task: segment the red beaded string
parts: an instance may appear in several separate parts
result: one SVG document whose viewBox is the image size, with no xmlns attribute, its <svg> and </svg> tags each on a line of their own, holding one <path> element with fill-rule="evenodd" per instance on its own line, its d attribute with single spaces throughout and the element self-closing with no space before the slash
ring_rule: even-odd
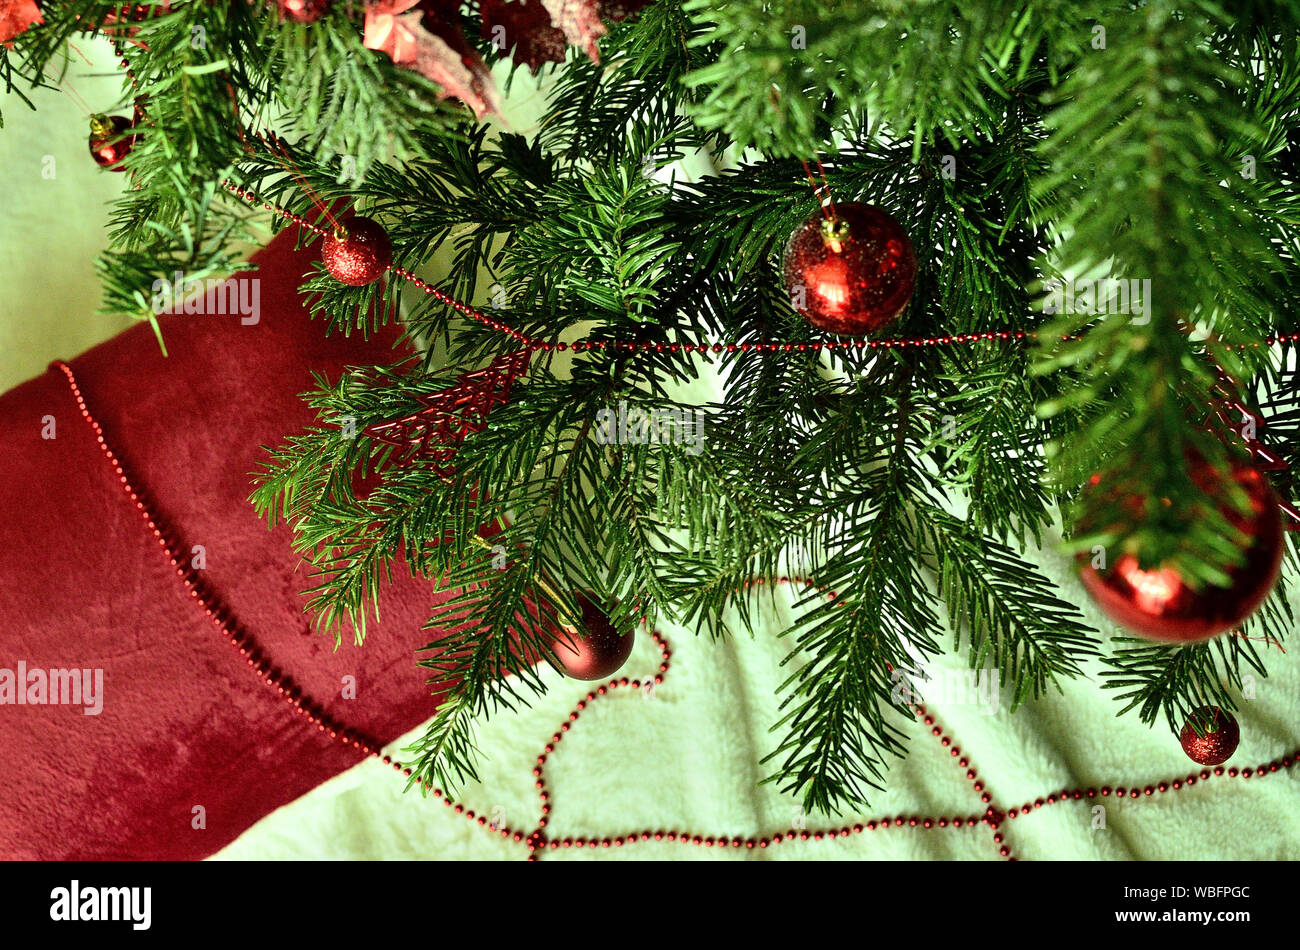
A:
<svg viewBox="0 0 1300 950">
<path fill-rule="evenodd" d="M 534 349 L 579 352 L 591 350 L 606 350 L 630 352 L 734 353 L 739 352 L 822 352 L 948 346 L 981 342 L 1038 339 L 1040 334 L 1032 331 L 990 331 L 919 338 L 849 339 L 793 343 L 776 341 L 734 344 L 708 343 L 667 343 L 644 341 L 579 340 L 571 343 L 550 343 L 523 333 L 442 292 L 400 266 L 390 263 L 388 270 L 463 315 L 502 333 L 514 341 Z M 220 184 L 238 197 L 295 223 L 321 236 L 328 233 L 302 218 L 226 180 Z M 1240 349 L 1300 341 L 1300 333 L 1267 337 L 1262 343 L 1223 344 L 1231 348 Z M 1079 340 L 1079 335 L 1062 335 L 1061 341 Z"/>
<path fill-rule="evenodd" d="M 128 499 L 136 509 L 187 592 L 224 638 L 235 648 L 258 677 L 310 724 L 329 737 L 381 761 L 406 777 L 412 776 L 412 770 L 383 752 L 378 743 L 331 717 L 286 674 L 277 668 L 251 635 L 241 629 L 231 612 L 214 593 L 207 589 L 183 555 L 184 547 L 176 542 L 157 516 L 142 489 L 136 487 L 119 458 L 108 444 L 101 425 L 90 411 L 72 369 L 66 362 L 59 361 L 53 364 L 65 376 L 82 416 L 91 428 L 97 443 Z M 426 789 L 468 818 L 475 819 L 474 813 L 447 800 L 441 789 L 428 785 Z M 503 826 L 497 829 L 503 836 L 522 842 L 525 835 Z M 485 818 L 478 823 L 487 825 Z"/>
</svg>

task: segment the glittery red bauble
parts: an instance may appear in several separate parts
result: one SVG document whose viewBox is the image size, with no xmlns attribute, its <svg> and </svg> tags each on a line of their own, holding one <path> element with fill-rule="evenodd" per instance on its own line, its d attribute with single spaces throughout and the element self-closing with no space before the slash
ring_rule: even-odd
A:
<svg viewBox="0 0 1300 950">
<path fill-rule="evenodd" d="M 1082 582 L 1099 607 L 1114 621 L 1142 636 L 1159 641 L 1184 644 L 1205 640 L 1238 626 L 1265 600 L 1278 579 L 1283 551 L 1283 530 L 1278 499 L 1265 476 L 1245 462 L 1234 462 L 1231 477 L 1248 495 L 1251 511 L 1245 516 L 1226 506 L 1222 510 L 1230 522 L 1248 536 L 1241 565 L 1229 570 L 1230 584 L 1225 587 L 1204 585 L 1193 589 L 1175 567 L 1158 566 L 1142 571 L 1135 553 L 1123 553 L 1105 572 L 1096 571 L 1087 561 L 1087 554 L 1079 555 Z M 1211 497 L 1222 495 L 1221 476 L 1203 462 L 1193 462 L 1192 480 Z M 1095 475 L 1091 484 L 1098 485 L 1103 480 Z"/>
<path fill-rule="evenodd" d="M 1180 744 L 1189 758 L 1200 764 L 1210 766 L 1221 764 L 1231 757 L 1239 744 L 1240 734 L 1239 725 L 1233 716 L 1217 707 L 1203 707 L 1198 712 L 1200 727 L 1207 730 L 1204 735 L 1198 735 L 1193 720 L 1189 716 L 1180 733 Z"/>
<path fill-rule="evenodd" d="M 123 136 L 132 126 L 132 121 L 124 116 L 96 116 L 91 118 L 89 145 L 91 156 L 98 165 L 118 172 L 125 171 L 122 161 L 135 145 L 135 136 Z"/>
<path fill-rule="evenodd" d="M 594 681 L 610 677 L 625 663 L 634 645 L 634 632 L 622 634 L 614 628 L 607 614 L 584 593 L 578 590 L 574 596 L 582 613 L 584 629 L 580 634 L 567 625 L 562 625 L 551 646 L 562 670 L 570 677 L 581 680 Z"/>
<path fill-rule="evenodd" d="M 392 261 L 392 248 L 390 239 L 384 228 L 372 219 L 356 216 L 343 222 L 341 228 L 325 239 L 322 251 L 322 257 L 327 270 L 342 283 L 354 286 L 366 285 L 380 278 Z"/>
<path fill-rule="evenodd" d="M 329 0 L 275 0 L 276 6 L 283 17 L 302 23 L 314 23 L 326 12 L 329 6 Z"/>
<path fill-rule="evenodd" d="M 916 262 L 912 243 L 899 223 L 877 207 L 861 203 L 834 205 L 834 220 L 829 220 L 820 213 L 806 220 L 789 238 L 783 254 L 783 280 L 793 306 L 816 327 L 840 335 L 861 335 L 875 332 L 893 322 L 907 306 L 915 286 Z"/>
</svg>

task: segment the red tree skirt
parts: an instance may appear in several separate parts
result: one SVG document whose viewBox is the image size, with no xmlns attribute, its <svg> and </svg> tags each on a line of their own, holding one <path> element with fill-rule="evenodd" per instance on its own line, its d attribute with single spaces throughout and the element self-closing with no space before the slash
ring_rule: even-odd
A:
<svg viewBox="0 0 1300 950">
<path fill-rule="evenodd" d="M 0 397 L 0 457 L 8 467 L 0 481 L 0 670 L 103 670 L 102 712 L 87 716 L 80 705 L 0 704 L 0 749 L 4 750 L 4 781 L 0 783 L 0 855 L 14 859 L 194 859 L 213 854 L 266 814 L 364 758 L 365 753 L 303 726 L 191 598 L 107 461 L 62 372 L 53 370 Z M 250 477 L 270 446 L 315 420 L 298 395 L 313 388 L 312 369 L 337 378 L 344 365 L 392 362 L 393 330 L 365 340 L 326 335 L 301 307 L 296 287 L 313 259 L 286 233 L 253 259 L 259 268 L 238 278 L 260 280 L 260 320 L 245 326 L 239 316 L 191 315 L 159 318 L 171 356 L 163 357 L 149 327 L 135 327 L 71 362 L 79 387 L 123 466 L 186 552 L 202 544 L 207 568 L 196 573 L 244 629 L 329 716 L 346 721 L 373 742 L 386 743 L 419 724 L 435 711 L 413 653 L 429 637 L 420 627 L 442 595 L 426 580 L 401 579 L 388 593 L 365 646 L 340 648 L 310 629 L 301 592 L 313 584 L 283 525 L 270 532 L 249 503 Z M 355 677 L 355 699 L 343 698 L 345 677 Z"/>
</svg>

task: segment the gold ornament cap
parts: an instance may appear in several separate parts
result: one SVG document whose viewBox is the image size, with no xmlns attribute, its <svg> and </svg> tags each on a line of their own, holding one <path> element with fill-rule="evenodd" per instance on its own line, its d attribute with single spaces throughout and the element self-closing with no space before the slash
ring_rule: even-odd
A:
<svg viewBox="0 0 1300 950">
<path fill-rule="evenodd" d="M 827 247 L 834 253 L 838 254 L 842 252 L 844 244 L 851 240 L 851 230 L 847 221 L 834 218 L 825 218 L 821 224 L 821 235 Z"/>
</svg>

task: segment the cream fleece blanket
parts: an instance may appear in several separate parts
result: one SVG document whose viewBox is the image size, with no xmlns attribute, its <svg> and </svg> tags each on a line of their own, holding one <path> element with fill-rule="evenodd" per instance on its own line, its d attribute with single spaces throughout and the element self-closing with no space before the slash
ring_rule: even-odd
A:
<svg viewBox="0 0 1300 950">
<path fill-rule="evenodd" d="M 776 745 L 778 663 L 789 647 L 779 634 L 790 626 L 793 591 L 783 586 L 763 609 L 755 635 L 719 643 L 667 624 L 659 630 L 674 650 L 664 683 L 652 691 L 620 688 L 590 704 L 549 758 L 543 773 L 550 796 L 549 838 L 612 838 L 659 830 L 700 836 L 758 838 L 809 831 L 809 840 L 787 840 L 764 848 L 713 848 L 640 840 L 621 848 L 545 850 L 542 859 L 998 858 L 1001 846 L 1020 859 L 1300 858 L 1300 766 L 1249 779 L 1225 777 L 1135 799 L 1112 796 L 1047 803 L 1064 789 L 1155 786 L 1198 772 L 1163 726 L 1150 730 L 1131 715 L 1117 719 L 1115 702 L 1100 690 L 1096 663 L 1087 667 L 1093 678 L 1066 683 L 1061 692 L 1008 715 L 1005 699 L 993 706 L 952 695 L 928 704 L 942 737 L 918 720 L 910 723 L 910 755 L 890 769 L 888 790 L 873 795 L 869 811 L 833 820 L 803 813 L 794 799 L 758 782 L 767 772 L 759 760 Z M 92 317 L 100 294 L 91 265 L 106 241 L 107 201 L 123 180 L 97 170 L 85 155 L 85 118 L 67 98 L 45 94 L 35 115 L 11 97 L 1 100 L 6 126 L 0 133 L 0 166 L 6 178 L 6 225 L 0 233 L 0 260 L 6 261 L 6 293 L 0 296 L 0 388 L 7 388 L 120 330 L 124 321 Z M 401 778 L 371 759 L 258 822 L 217 859 L 322 858 L 502 859 L 527 857 L 528 847 L 480 826 L 433 798 L 404 793 Z M 551 691 L 530 709 L 495 717 L 479 731 L 481 781 L 462 790 L 460 801 L 489 822 L 531 833 L 542 813 L 532 771 L 546 743 L 590 687 L 547 670 Z M 1300 745 L 1300 639 L 1293 639 L 1290 653 L 1269 652 L 1270 678 L 1256 682 L 1240 713 L 1241 746 L 1229 764 L 1243 769 L 1294 755 Z M 623 673 L 631 679 L 651 677 L 659 665 L 658 649 L 643 630 Z M 1063 596 L 1084 605 L 1086 597 L 1061 557 L 1048 549 L 1038 560 L 1062 585 Z M 116 97 L 116 82 L 73 74 L 78 93 L 98 107 Z M 992 807 L 994 819 L 1041 798 L 1044 805 L 1000 824 L 1001 843 L 981 817 Z M 865 831 L 816 841 L 812 833 L 861 823 Z M 55 157 L 55 177 L 41 177 L 49 155 Z M 946 669 L 960 671 L 962 659 L 949 657 Z M 90 45 L 84 51 L 103 60 L 103 50 Z"/>
<path fill-rule="evenodd" d="M 659 830 L 728 838 L 769 837 L 801 828 L 811 832 L 889 819 L 890 825 L 842 837 L 781 842 L 765 849 L 703 848 L 654 840 L 613 848 L 545 850 L 541 859 L 580 858 L 700 859 L 857 858 L 898 859 L 997 859 L 1002 846 L 1019 859 L 1294 859 L 1300 856 L 1300 768 L 1281 769 L 1262 778 L 1221 777 L 1135 799 L 1111 796 L 1046 803 L 1063 790 L 1158 786 L 1199 771 L 1164 728 L 1148 729 L 1134 717 L 1115 718 L 1116 707 L 1094 678 L 1066 683 L 1062 694 L 1029 704 L 1015 714 L 955 695 L 927 707 L 945 735 L 938 738 L 919 720 L 911 726 L 910 755 L 890 770 L 888 791 L 874 795 L 869 811 L 834 821 L 803 813 L 794 800 L 756 782 L 766 773 L 759 760 L 773 747 L 778 673 L 793 592 L 783 587 L 754 637 L 717 642 L 668 625 L 660 628 L 674 650 L 663 684 L 651 691 L 620 688 L 588 705 L 549 758 L 543 773 L 552 804 L 547 838 L 612 838 Z M 527 845 L 505 840 L 432 798 L 401 794 L 402 780 L 376 763 L 367 761 L 261 821 L 219 855 L 223 858 L 524 858 Z M 588 689 L 549 671 L 550 693 L 529 711 L 497 717 L 481 730 L 482 781 L 463 790 L 460 803 L 492 822 L 531 832 L 541 812 L 532 770 L 551 736 Z M 1242 742 L 1228 766 L 1255 767 L 1295 753 L 1300 737 L 1295 721 L 1300 675 L 1294 655 L 1272 653 L 1269 679 L 1254 683 L 1255 695 L 1239 712 Z M 650 677 L 657 666 L 658 650 L 643 634 L 623 672 L 630 678 Z M 1000 824 L 1001 845 L 987 823 L 965 824 L 992 807 L 1003 814 L 1040 800 L 1044 805 Z M 966 757 L 992 801 L 986 805 L 958 762 Z M 1064 578 L 1065 595 L 1083 604 L 1086 595 L 1072 578 Z M 934 818 L 932 828 L 909 820 Z"/>
</svg>

